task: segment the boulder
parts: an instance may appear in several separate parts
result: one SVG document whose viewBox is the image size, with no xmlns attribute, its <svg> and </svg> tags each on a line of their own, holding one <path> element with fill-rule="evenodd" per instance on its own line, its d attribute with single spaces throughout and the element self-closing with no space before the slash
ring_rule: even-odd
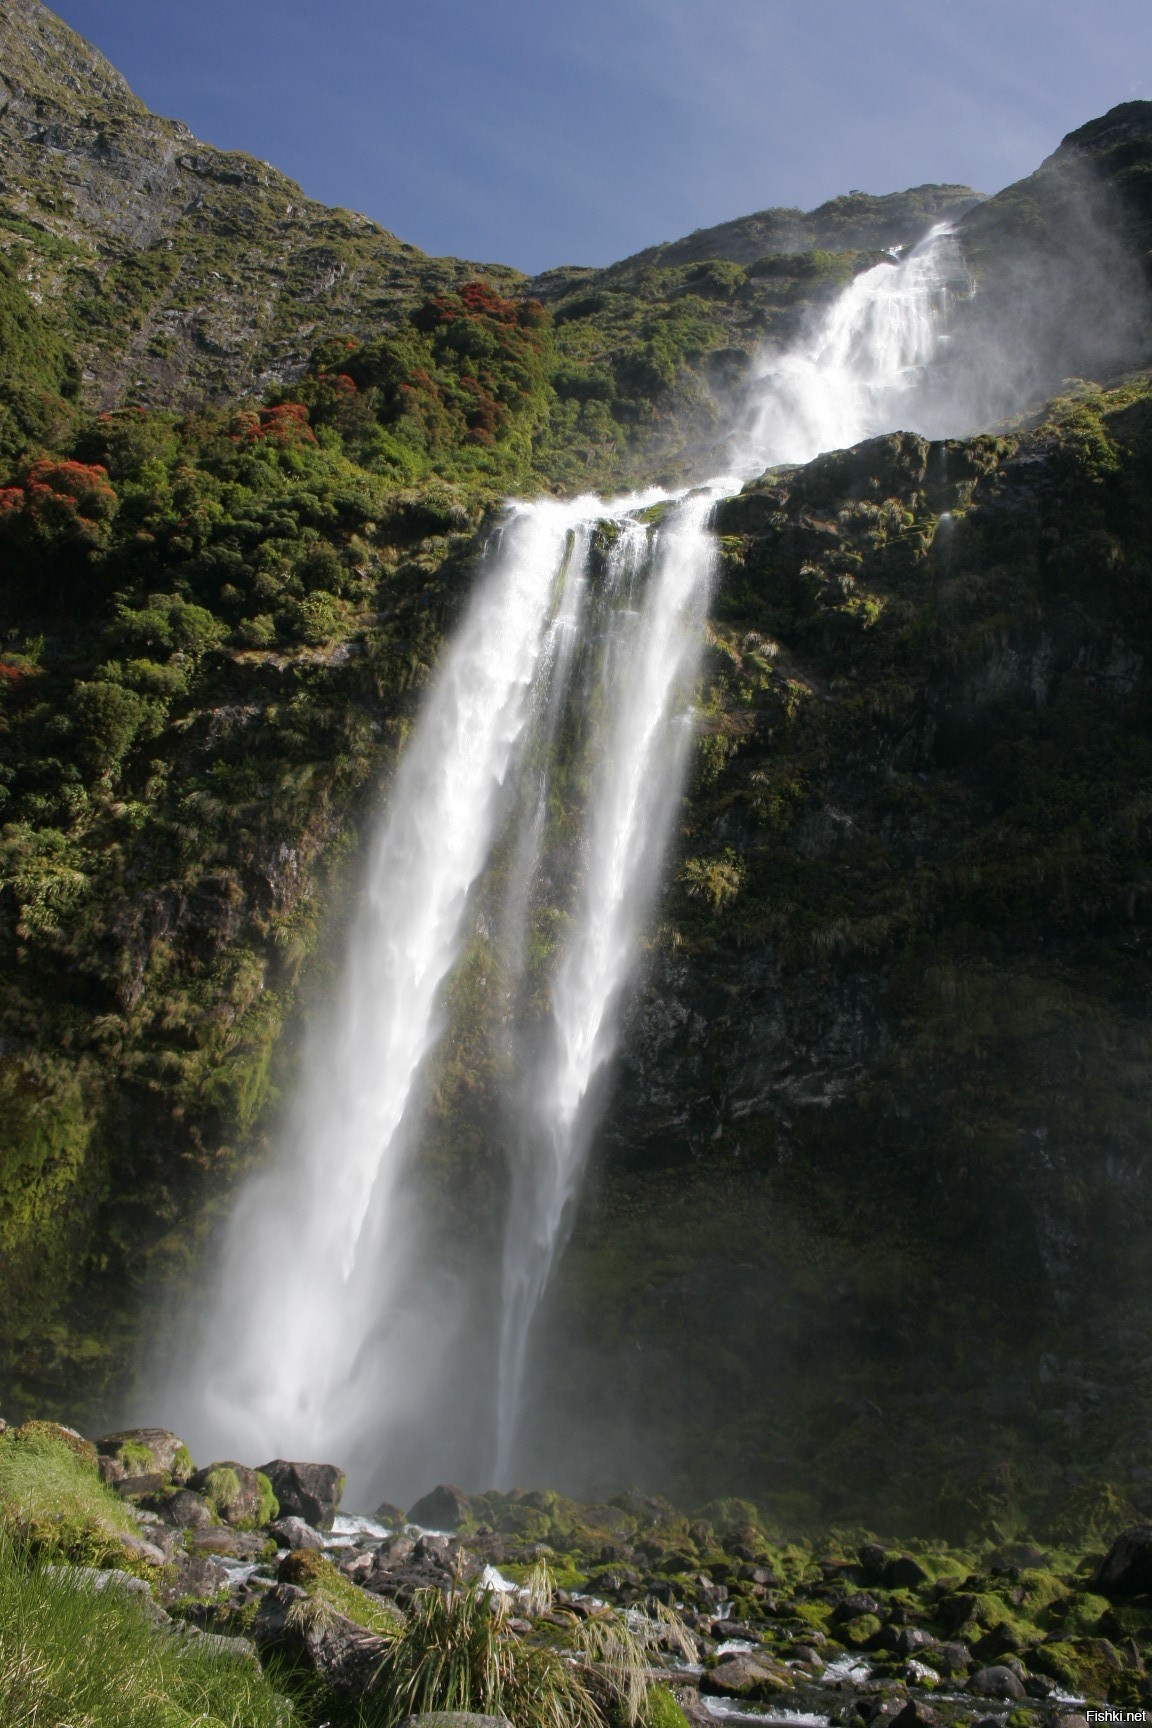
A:
<svg viewBox="0 0 1152 1728">
<path fill-rule="evenodd" d="M 278 1502 L 280 1515 L 298 1517 L 317 1530 L 330 1529 L 338 1510 L 345 1483 L 345 1473 L 335 1465 L 274 1459 L 260 1468 L 268 1479 Z"/>
<path fill-rule="evenodd" d="M 468 1498 L 458 1486 L 442 1483 L 424 1496 L 409 1510 L 408 1519 L 410 1523 L 434 1530 L 454 1530 L 471 1517 L 471 1507 Z"/>
<path fill-rule="evenodd" d="M 254 1470 L 233 1460 L 215 1462 L 191 1476 L 187 1485 L 193 1491 L 202 1495 L 225 1522 L 240 1529 L 257 1527 L 278 1515 L 279 1507 L 266 1473 Z"/>
<path fill-rule="evenodd" d="M 700 1682 L 701 1691 L 708 1694 L 764 1701 L 793 1688 L 796 1680 L 786 1667 L 758 1653 L 742 1652 L 721 1657 L 715 1668 L 704 1673 Z"/>
<path fill-rule="evenodd" d="M 1117 1537 L 1095 1571 L 1091 1586 L 1093 1591 L 1112 1599 L 1152 1593 L 1152 1524 L 1129 1527 Z"/>
<path fill-rule="evenodd" d="M 134 1500 L 156 1495 L 167 1487 L 169 1480 L 168 1474 L 159 1470 L 147 1473 L 119 1478 L 114 1484 L 115 1490 L 122 1498 Z"/>
<path fill-rule="evenodd" d="M 213 1509 L 205 1497 L 189 1489 L 180 1489 L 170 1495 L 158 1496 L 146 1502 L 148 1509 L 154 1511 L 167 1524 L 177 1529 L 206 1529 L 212 1527 L 214 1520 Z"/>
<path fill-rule="evenodd" d="M 902 1655 L 912 1655 L 919 1651 L 936 1647 L 938 1640 L 930 1633 L 919 1627 L 909 1626 L 900 1628 L 896 1636 L 895 1649 Z"/>
<path fill-rule="evenodd" d="M 189 1622 L 180 1622 L 173 1629 L 173 1636 L 183 1641 L 194 1644 L 200 1649 L 226 1662 L 237 1663 L 258 1670 L 260 1666 L 258 1653 L 255 1644 L 245 1637 L 224 1635 L 207 1631 Z"/>
<path fill-rule="evenodd" d="M 156 1591 L 161 1601 L 166 1604 L 189 1598 L 211 1599 L 230 1588 L 230 1578 L 227 1569 L 208 1556 L 185 1553 L 174 1557 L 173 1566 L 169 1574 L 157 1584 Z"/>
<path fill-rule="evenodd" d="M 886 1561 L 883 1570 L 883 1584 L 888 1590 L 905 1589 L 914 1589 L 928 1581 L 928 1574 L 915 1559 L 907 1555 L 900 1555 Z"/>
<path fill-rule="evenodd" d="M 965 1675 L 976 1665 L 969 1646 L 962 1641 L 948 1641 L 935 1648 L 933 1655 L 934 1664 L 946 1674 L 955 1675 Z"/>
<path fill-rule="evenodd" d="M 264 1540 L 259 1536 L 227 1527 L 215 1527 L 191 1531 L 186 1539 L 190 1553 L 205 1555 L 214 1555 L 243 1560 L 260 1558 L 264 1551 Z"/>
<path fill-rule="evenodd" d="M 368 1690 L 389 1647 L 387 1642 L 293 1584 L 278 1583 L 264 1594 L 251 1629 L 258 1648 L 282 1651 L 295 1661 L 304 1663 L 328 1685 L 349 1697 L 360 1698 Z"/>
<path fill-rule="evenodd" d="M 436 1711 L 411 1715 L 401 1720 L 397 1728 L 512 1728 L 509 1719 L 502 1715 L 487 1715 L 456 1711 Z"/>
<path fill-rule="evenodd" d="M 1018 1702 L 1026 1697 L 1023 1683 L 1013 1671 L 1006 1666 L 997 1665 L 979 1669 L 970 1676 L 969 1689 L 983 1696 L 992 1697 Z"/>
<path fill-rule="evenodd" d="M 167 1556 L 161 1547 L 129 1532 L 117 1532 L 117 1539 L 131 1558 L 142 1561 L 148 1564 L 160 1566 L 165 1564 Z"/>
<path fill-rule="evenodd" d="M 100 1437 L 95 1443 L 98 1455 L 119 1464 L 125 1477 L 159 1472 L 178 1482 L 185 1482 L 193 1474 L 193 1464 L 187 1448 L 176 1434 L 160 1428 L 142 1427 L 118 1431 Z"/>
<path fill-rule="evenodd" d="M 324 1546 L 324 1538 L 319 1532 L 298 1516 L 289 1516 L 277 1520 L 268 1526 L 268 1532 L 276 1541 L 278 1545 L 291 1551 L 306 1550 L 322 1550 Z"/>
</svg>

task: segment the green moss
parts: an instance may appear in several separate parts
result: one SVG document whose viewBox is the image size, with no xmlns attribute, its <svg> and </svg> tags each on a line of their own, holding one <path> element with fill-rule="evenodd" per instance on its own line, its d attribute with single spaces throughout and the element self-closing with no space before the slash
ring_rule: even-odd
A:
<svg viewBox="0 0 1152 1728">
<path fill-rule="evenodd" d="M 135 1565 L 127 1556 L 119 1536 L 136 1532 L 137 1527 L 124 1503 L 98 1479 L 93 1447 L 48 1422 L 33 1422 L 0 1433 L 0 1541 L 16 1539 L 34 1553 L 87 1565 L 117 1565 L 133 1571 Z"/>
<path fill-rule="evenodd" d="M 279 1505 L 270 1480 L 264 1472 L 256 1470 L 256 1478 L 259 1490 L 259 1507 L 254 1522 L 255 1527 L 262 1527 L 278 1517 Z"/>
<path fill-rule="evenodd" d="M 358 1624 L 380 1634 L 394 1633 L 402 1622 L 397 1609 L 383 1599 L 359 1588 L 344 1576 L 326 1556 L 314 1551 L 303 1550 L 288 1554 L 280 1563 L 277 1575 L 280 1581 L 298 1586 Z"/>
<path fill-rule="evenodd" d="M 641 1720 L 645 1728 L 686 1728 L 687 1719 L 679 1704 L 666 1686 L 652 1685 L 648 1691 Z"/>
</svg>

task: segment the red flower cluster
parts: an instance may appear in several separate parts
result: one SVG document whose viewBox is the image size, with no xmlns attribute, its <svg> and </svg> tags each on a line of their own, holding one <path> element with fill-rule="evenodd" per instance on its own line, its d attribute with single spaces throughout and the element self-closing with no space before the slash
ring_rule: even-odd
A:
<svg viewBox="0 0 1152 1728">
<path fill-rule="evenodd" d="M 82 524 L 93 524 L 110 519 L 116 512 L 118 500 L 107 471 L 102 465 L 42 458 L 31 464 L 24 477 L 16 486 L 0 489 L 0 521 L 20 515 L 29 518 L 33 523 L 60 526 L 72 521 Z"/>
<path fill-rule="evenodd" d="M 315 444 L 315 436 L 308 422 L 309 414 L 305 403 L 289 402 L 258 410 L 245 410 L 236 416 L 232 436 L 235 442 L 246 441 L 250 444 L 267 442 L 276 447 L 285 448 L 301 444 Z"/>
</svg>

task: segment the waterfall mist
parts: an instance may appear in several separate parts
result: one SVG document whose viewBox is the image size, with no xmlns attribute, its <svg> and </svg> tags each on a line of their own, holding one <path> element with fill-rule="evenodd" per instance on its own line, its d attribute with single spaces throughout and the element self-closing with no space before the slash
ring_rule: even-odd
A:
<svg viewBox="0 0 1152 1728">
<path fill-rule="evenodd" d="M 311 1028 L 277 1158 L 244 1192 L 228 1228 L 197 1363 L 169 1391 L 166 1410 L 199 1456 L 327 1457 L 349 1469 L 352 1496 L 411 1497 L 445 1476 L 505 1483 L 533 1469 L 517 1440 L 538 1312 L 567 1232 L 604 1100 L 623 1002 L 639 968 L 692 750 L 692 706 L 715 567 L 708 520 L 713 502 L 771 464 L 799 462 L 895 427 L 939 436 L 972 430 L 995 395 L 1000 335 L 960 352 L 981 301 L 954 233 L 940 228 L 909 253 L 859 275 L 789 348 L 756 362 L 715 463 L 725 474 L 685 493 L 511 505 L 486 550 L 470 608 L 444 653 L 387 796 L 368 861 L 336 999 Z M 426 1068 L 446 1028 L 445 989 L 476 930 L 485 872 L 484 951 L 498 974 L 500 1010 L 491 1028 L 507 1171 L 501 1247 L 449 1254 L 420 1192 Z M 1003 386 L 1017 404 L 1028 381 L 1018 375 Z"/>
</svg>

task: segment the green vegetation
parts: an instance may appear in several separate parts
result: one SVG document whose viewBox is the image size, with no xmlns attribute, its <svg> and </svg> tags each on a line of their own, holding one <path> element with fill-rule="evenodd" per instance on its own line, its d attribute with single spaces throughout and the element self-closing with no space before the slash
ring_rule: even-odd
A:
<svg viewBox="0 0 1152 1728">
<path fill-rule="evenodd" d="M 254 1661 L 219 1652 L 208 1640 L 177 1639 L 151 1626 L 135 1599 L 109 1588 L 97 1592 L 81 1573 L 28 1563 L 7 1534 L 0 1531 L 0 1711 L 5 1728 L 39 1728 L 45 1724 L 69 1724 L 71 1728 L 223 1728 L 292 1728 L 303 1719 Z"/>
<path fill-rule="evenodd" d="M 88 1565 L 128 1565 L 122 1538 L 137 1529 L 128 1509 L 98 1478 L 93 1448 L 53 1423 L 32 1421 L 21 1427 L 0 1432 L 0 1542 L 11 1550 L 13 1541 L 46 1560 L 65 1559 Z M 9 1551 L 6 1564 L 14 1564 Z"/>
</svg>

